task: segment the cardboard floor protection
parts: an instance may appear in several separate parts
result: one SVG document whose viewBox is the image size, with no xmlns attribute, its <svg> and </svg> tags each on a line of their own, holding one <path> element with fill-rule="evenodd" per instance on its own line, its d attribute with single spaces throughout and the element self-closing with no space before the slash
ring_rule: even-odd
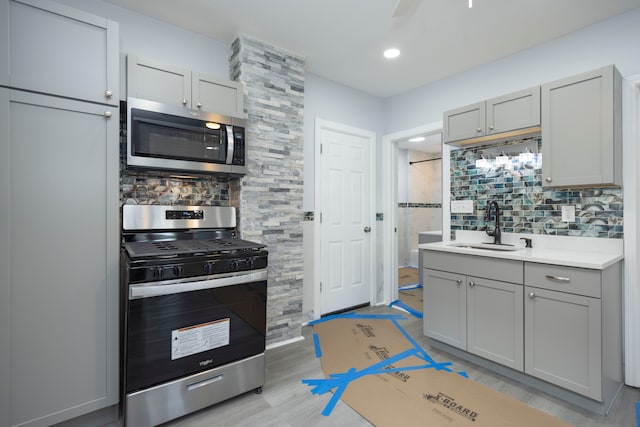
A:
<svg viewBox="0 0 640 427">
<path fill-rule="evenodd" d="M 542 412 L 465 377 L 466 373 L 456 371 L 450 362 L 434 360 L 405 333 L 398 318 L 403 315 L 371 315 L 363 317 L 345 315 L 319 321 L 313 324 L 317 355 L 320 359 L 325 378 L 302 380 L 317 394 L 331 391 L 333 395 L 323 414 L 328 416 L 339 398 L 376 426 L 440 426 L 551 427 L 568 425 Z"/>
<path fill-rule="evenodd" d="M 390 305 L 398 305 L 411 313 L 420 317 L 423 311 L 423 290 L 419 283 L 418 269 L 410 267 L 402 267 L 398 269 L 398 287 L 399 285 L 398 296 L 399 300 L 402 304 L 393 303 Z"/>
</svg>

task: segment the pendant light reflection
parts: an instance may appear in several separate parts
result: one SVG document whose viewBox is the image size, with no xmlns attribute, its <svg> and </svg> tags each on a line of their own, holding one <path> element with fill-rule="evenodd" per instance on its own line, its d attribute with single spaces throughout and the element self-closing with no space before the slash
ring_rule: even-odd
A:
<svg viewBox="0 0 640 427">
<path fill-rule="evenodd" d="M 496 165 L 503 166 L 508 164 L 510 160 L 509 156 L 503 151 L 502 152 L 499 156 L 496 157 Z"/>
<path fill-rule="evenodd" d="M 221 125 L 219 123 L 211 122 L 207 122 L 206 121 L 205 126 L 209 129 L 215 130 L 220 129 Z"/>
</svg>

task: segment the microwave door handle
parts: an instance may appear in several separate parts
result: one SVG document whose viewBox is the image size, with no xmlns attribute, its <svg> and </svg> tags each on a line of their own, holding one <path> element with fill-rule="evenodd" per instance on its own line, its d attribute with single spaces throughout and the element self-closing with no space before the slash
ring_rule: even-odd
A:
<svg viewBox="0 0 640 427">
<path fill-rule="evenodd" d="M 225 125 L 226 129 L 227 152 L 226 163 L 227 164 L 232 164 L 234 151 L 234 145 L 233 126 L 229 125 Z"/>
</svg>

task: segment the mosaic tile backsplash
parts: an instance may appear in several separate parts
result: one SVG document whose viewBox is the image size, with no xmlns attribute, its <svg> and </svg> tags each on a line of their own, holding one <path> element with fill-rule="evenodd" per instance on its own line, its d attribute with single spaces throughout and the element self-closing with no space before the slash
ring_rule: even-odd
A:
<svg viewBox="0 0 640 427">
<path fill-rule="evenodd" d="M 120 185 L 121 204 L 146 204 L 179 205 L 220 206 L 229 206 L 229 183 L 224 181 L 218 181 L 214 178 L 196 178 L 190 179 L 155 176 L 151 174 L 141 174 L 137 175 L 121 174 Z"/>
<path fill-rule="evenodd" d="M 451 214 L 451 225 L 452 235 L 458 230 L 484 230 L 486 225 L 484 217 L 487 202 L 494 199 L 498 201 L 501 212 L 501 223 L 503 232 L 610 238 L 623 238 L 623 190 L 619 188 L 546 189 L 542 187 L 542 154 L 535 154 L 533 162 L 521 163 L 516 156 L 511 158 L 508 164 L 499 166 L 492 162 L 490 167 L 476 168 L 476 161 L 482 157 L 483 146 L 452 151 L 450 161 L 451 200 L 473 200 L 475 209 L 472 214 Z M 562 222 L 561 206 L 575 206 L 575 222 Z M 541 153 L 541 139 L 537 137 L 537 153 Z M 504 145 L 514 144 L 513 141 Z"/>
</svg>

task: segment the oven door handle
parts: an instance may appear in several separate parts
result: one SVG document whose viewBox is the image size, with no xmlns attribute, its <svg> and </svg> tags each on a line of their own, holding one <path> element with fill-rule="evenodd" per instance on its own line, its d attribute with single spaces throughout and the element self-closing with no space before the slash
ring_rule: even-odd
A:
<svg viewBox="0 0 640 427">
<path fill-rule="evenodd" d="M 254 282 L 263 281 L 267 279 L 267 269 L 261 269 L 248 272 L 240 272 L 229 275 L 219 275 L 222 277 L 212 277 L 202 280 L 183 282 L 160 282 L 136 284 L 129 286 L 129 300 L 158 296 L 175 294 L 198 290 L 210 289 L 239 284 L 244 284 Z"/>
</svg>

